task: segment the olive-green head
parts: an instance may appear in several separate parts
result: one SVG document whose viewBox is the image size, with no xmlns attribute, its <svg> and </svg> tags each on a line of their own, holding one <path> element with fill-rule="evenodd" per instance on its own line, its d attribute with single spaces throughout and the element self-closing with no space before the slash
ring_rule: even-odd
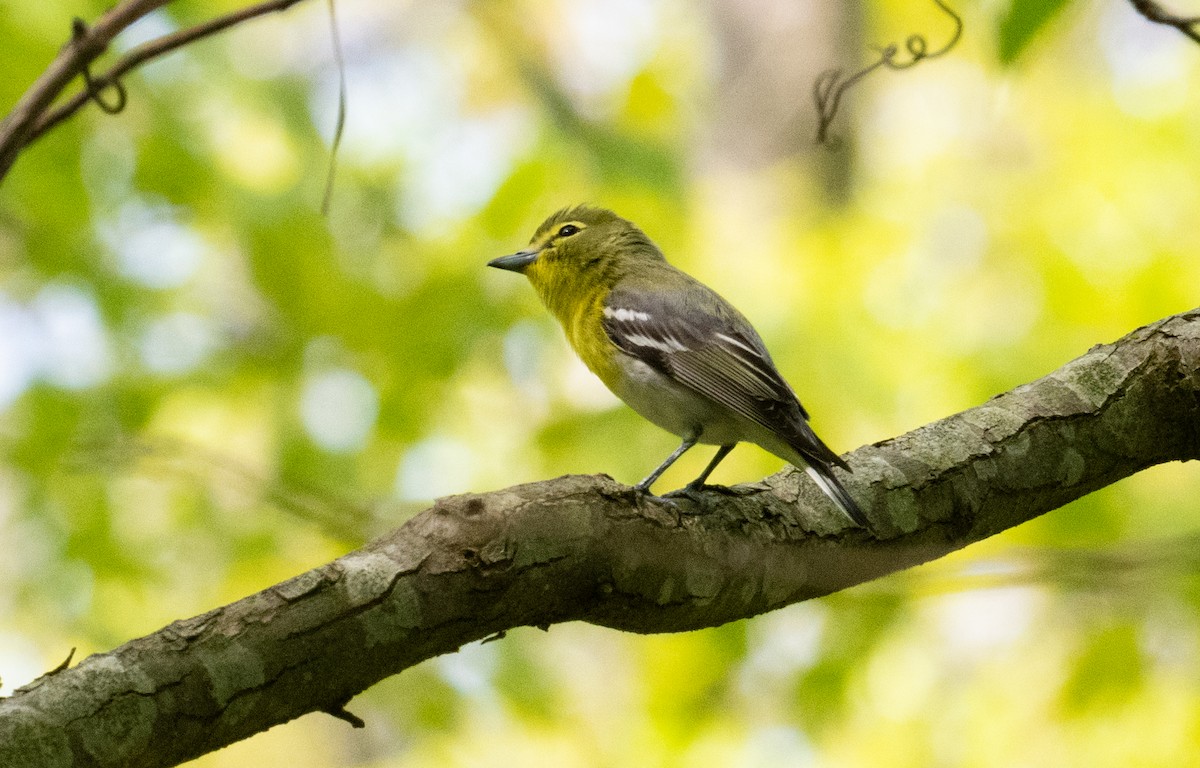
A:
<svg viewBox="0 0 1200 768">
<path fill-rule="evenodd" d="M 526 249 L 488 262 L 489 266 L 522 273 L 528 278 L 545 303 L 552 306 L 580 299 L 589 292 L 610 287 L 640 263 L 664 261 L 662 253 L 637 226 L 606 209 L 584 206 L 576 206 L 559 210 L 540 225 Z"/>
</svg>

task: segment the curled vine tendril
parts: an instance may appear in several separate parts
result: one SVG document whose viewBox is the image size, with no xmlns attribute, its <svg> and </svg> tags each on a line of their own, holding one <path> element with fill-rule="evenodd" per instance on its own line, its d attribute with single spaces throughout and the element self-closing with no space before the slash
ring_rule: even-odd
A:
<svg viewBox="0 0 1200 768">
<path fill-rule="evenodd" d="M 896 42 L 878 50 L 880 59 L 847 77 L 840 68 L 827 70 L 816 78 L 813 88 L 813 96 L 817 107 L 819 120 L 816 140 L 816 144 L 829 144 L 829 129 L 838 112 L 842 96 L 852 87 L 872 72 L 882 67 L 897 70 L 908 69 L 923 60 L 940 57 L 949 52 L 961 39 L 964 27 L 961 17 L 941 0 L 932 0 L 936 5 L 952 18 L 955 24 L 955 31 L 949 41 L 940 49 L 930 52 L 926 38 L 919 34 L 912 34 L 904 42 L 904 50 L 908 55 L 906 59 L 897 59 L 901 47 Z"/>
<path fill-rule="evenodd" d="M 119 113 L 124 109 L 127 103 L 127 93 L 124 86 L 118 78 L 110 80 L 103 78 L 99 81 L 93 78 L 88 63 L 83 63 L 82 68 L 82 74 L 88 98 L 95 102 L 100 109 L 110 115 Z M 75 17 L 72 22 L 72 44 L 81 46 L 84 42 L 88 31 L 86 23 L 79 17 Z M 111 102 L 105 100 L 104 93 L 111 88 L 115 91 L 115 100 Z"/>
</svg>

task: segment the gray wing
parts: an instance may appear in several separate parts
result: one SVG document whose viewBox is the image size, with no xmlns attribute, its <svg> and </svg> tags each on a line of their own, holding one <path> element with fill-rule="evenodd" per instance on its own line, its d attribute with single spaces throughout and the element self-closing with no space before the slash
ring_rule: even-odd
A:
<svg viewBox="0 0 1200 768">
<path fill-rule="evenodd" d="M 819 440 L 807 423 L 808 414 L 776 368 L 759 336 L 740 313 L 708 288 L 693 280 L 694 291 L 672 293 L 616 288 L 605 302 L 603 325 L 609 337 L 619 348 L 680 383 L 779 435 L 807 458 L 844 467 L 842 460 Z M 697 289 L 708 295 L 701 306 L 695 300 Z"/>
</svg>

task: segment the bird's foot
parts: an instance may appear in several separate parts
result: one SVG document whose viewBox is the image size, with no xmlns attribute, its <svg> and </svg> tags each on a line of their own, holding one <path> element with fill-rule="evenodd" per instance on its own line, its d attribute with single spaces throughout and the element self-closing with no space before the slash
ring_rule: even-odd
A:
<svg viewBox="0 0 1200 768">
<path fill-rule="evenodd" d="M 636 503 L 640 505 L 644 501 L 650 501 L 665 505 L 673 508 L 677 506 L 674 502 L 667 498 L 653 494 L 649 489 L 649 485 L 644 482 L 631 487 L 632 489 Z"/>
<path fill-rule="evenodd" d="M 687 485 L 681 488 L 669 492 L 664 496 L 667 498 L 679 498 L 686 499 L 697 505 L 701 505 L 704 501 L 703 490 L 702 486 Z"/>
<path fill-rule="evenodd" d="M 710 490 L 723 489 L 723 486 L 711 486 L 694 482 L 664 495 L 668 498 L 677 498 L 686 499 L 696 505 L 702 511 L 707 511 L 711 503 L 711 497 L 706 491 Z"/>
<path fill-rule="evenodd" d="M 644 501 L 652 502 L 662 506 L 669 510 L 674 516 L 677 527 L 682 527 L 683 523 L 683 510 L 680 504 L 673 499 L 668 497 L 673 494 L 667 494 L 663 496 L 659 496 L 650 492 L 648 484 L 640 483 L 632 488 L 636 504 L 640 507 Z"/>
</svg>

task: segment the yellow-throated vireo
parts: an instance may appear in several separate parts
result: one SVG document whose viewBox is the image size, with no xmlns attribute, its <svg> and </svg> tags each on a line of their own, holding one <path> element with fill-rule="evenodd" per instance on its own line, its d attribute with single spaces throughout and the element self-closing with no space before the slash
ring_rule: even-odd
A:
<svg viewBox="0 0 1200 768">
<path fill-rule="evenodd" d="M 644 493 L 676 459 L 697 443 L 721 446 L 708 466 L 683 492 L 694 493 L 738 442 L 752 442 L 805 471 L 852 521 L 869 528 L 865 515 L 831 470 L 835 466 L 850 471 L 846 463 L 820 440 L 808 424 L 808 414 L 777 369 L 758 334 L 742 314 L 710 288 L 668 264 L 659 248 L 634 224 L 605 209 L 577 205 L 554 213 L 540 226 L 525 250 L 489 261 L 488 266 L 523 273 L 564 328 L 569 341 L 586 365 L 620 398 L 646 419 L 683 439 L 681 446 L 635 488 Z"/>
</svg>

